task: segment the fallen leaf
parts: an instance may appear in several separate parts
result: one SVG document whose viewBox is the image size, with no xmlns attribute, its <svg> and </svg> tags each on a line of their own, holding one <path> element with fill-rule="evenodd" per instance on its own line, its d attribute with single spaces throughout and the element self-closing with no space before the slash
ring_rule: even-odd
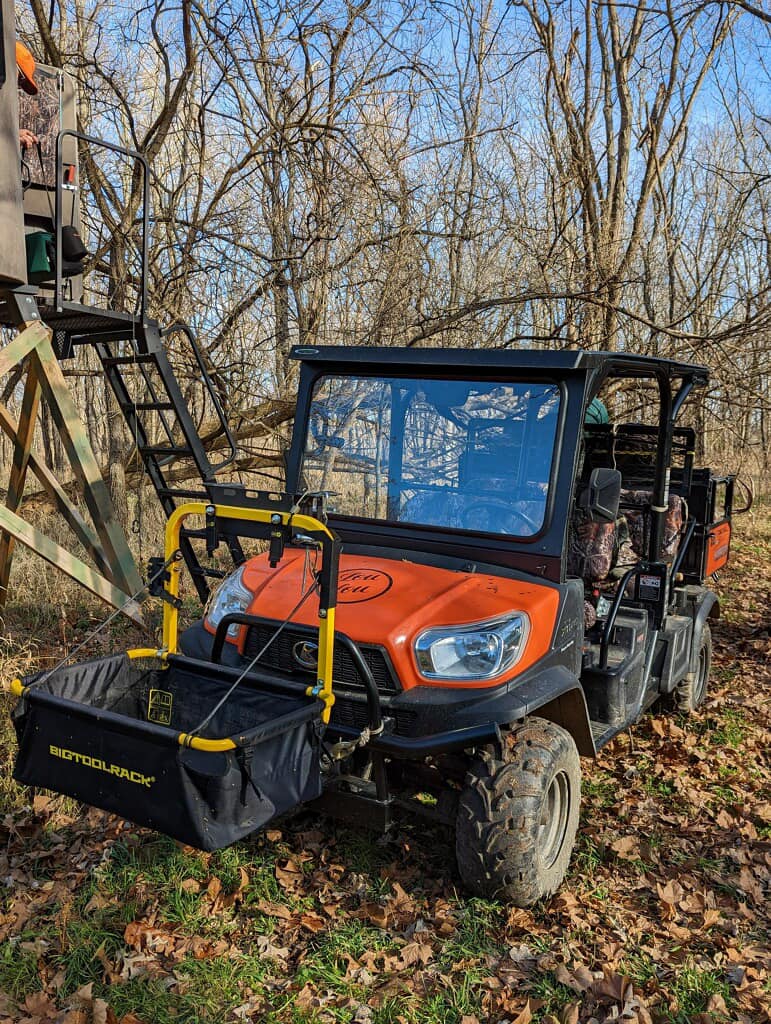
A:
<svg viewBox="0 0 771 1024">
<path fill-rule="evenodd" d="M 640 858 L 640 850 L 638 836 L 623 836 L 611 844 L 611 849 L 617 854 L 620 859 L 635 860 Z"/>
<path fill-rule="evenodd" d="M 299 920 L 302 927 L 312 932 L 316 933 L 327 930 L 327 922 L 319 915 L 312 912 L 302 914 Z"/>
<path fill-rule="evenodd" d="M 22 1005 L 29 1013 L 39 1020 L 44 1021 L 53 1020 L 57 1017 L 58 1013 L 57 1007 L 43 990 L 27 995 Z"/>
<path fill-rule="evenodd" d="M 94 1000 L 92 1007 L 93 1024 L 117 1024 L 117 1018 L 115 1014 L 104 1000 L 98 998 Z"/>
<path fill-rule="evenodd" d="M 529 999 L 525 1006 L 519 1013 L 516 1018 L 512 1022 L 512 1024 L 530 1024 L 532 1017 L 531 1002 Z"/>
<path fill-rule="evenodd" d="M 291 920 L 294 916 L 291 910 L 283 904 L 279 904 L 274 902 L 261 899 L 257 904 L 257 909 L 267 916 L 287 920 Z"/>
<path fill-rule="evenodd" d="M 368 920 L 379 928 L 386 928 L 388 921 L 388 910 L 375 902 L 365 902 L 355 911 L 351 912 L 351 916 L 356 918 Z"/>
<path fill-rule="evenodd" d="M 402 965 L 406 967 L 416 964 L 423 964 L 427 963 L 432 959 L 434 954 L 432 948 L 429 944 L 416 942 L 411 942 L 402 947 L 399 951 L 398 958 Z"/>
</svg>

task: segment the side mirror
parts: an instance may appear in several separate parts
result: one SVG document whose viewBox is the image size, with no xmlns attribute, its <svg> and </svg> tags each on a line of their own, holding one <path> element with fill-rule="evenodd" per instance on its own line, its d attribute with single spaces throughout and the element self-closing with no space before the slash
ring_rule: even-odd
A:
<svg viewBox="0 0 771 1024">
<path fill-rule="evenodd" d="M 622 481 L 621 473 L 615 469 L 600 467 L 592 470 L 587 487 L 581 491 L 578 501 L 579 506 L 587 511 L 590 519 L 594 521 L 614 522 L 618 514 Z"/>
</svg>

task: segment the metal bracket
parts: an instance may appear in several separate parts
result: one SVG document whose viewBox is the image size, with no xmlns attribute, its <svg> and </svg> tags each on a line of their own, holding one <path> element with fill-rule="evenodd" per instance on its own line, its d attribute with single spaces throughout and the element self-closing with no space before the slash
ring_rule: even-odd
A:
<svg viewBox="0 0 771 1024">
<path fill-rule="evenodd" d="M 216 513 L 216 509 L 214 505 L 207 505 L 205 513 L 205 522 L 206 544 L 207 555 L 212 558 L 218 547 L 220 542 Z"/>
<path fill-rule="evenodd" d="M 164 570 L 165 561 L 162 556 L 150 558 L 148 564 L 148 574 L 150 581 L 147 588 L 149 594 L 162 600 L 178 610 L 182 607 L 182 600 L 174 596 L 166 590 L 164 584 L 171 581 L 171 574 L 168 569 Z"/>
</svg>

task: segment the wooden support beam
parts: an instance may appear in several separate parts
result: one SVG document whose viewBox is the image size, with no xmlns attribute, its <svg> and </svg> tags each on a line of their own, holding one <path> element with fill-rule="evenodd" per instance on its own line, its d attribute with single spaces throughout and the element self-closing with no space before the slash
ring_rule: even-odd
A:
<svg viewBox="0 0 771 1024">
<path fill-rule="evenodd" d="M 124 533 L 116 520 L 108 489 L 102 477 L 83 425 L 79 418 L 71 395 L 49 339 L 45 338 L 39 341 L 32 354 L 32 358 L 37 361 L 41 385 L 73 471 L 79 482 L 91 519 L 98 534 L 106 557 L 112 567 L 115 583 L 130 594 L 141 590 L 142 583 Z"/>
<path fill-rule="evenodd" d="M 141 612 L 138 605 L 130 599 L 130 595 L 115 587 L 111 582 L 10 510 L 0 504 L 0 528 L 42 557 L 51 565 L 62 571 L 90 591 L 124 613 L 138 624 L 142 624 Z"/>
<path fill-rule="evenodd" d="M 6 507 L 15 514 L 20 506 L 25 484 L 30 452 L 32 446 L 41 390 L 38 378 L 36 361 L 30 355 L 27 360 L 27 377 L 25 383 L 17 433 L 14 442 L 14 450 L 9 484 L 6 499 Z M 10 534 L 0 530 L 0 609 L 5 605 L 13 555 L 14 539 Z"/>
<path fill-rule="evenodd" d="M 114 582 L 109 564 L 105 557 L 97 534 L 89 525 L 78 509 L 68 496 L 66 491 L 45 463 L 37 458 L 34 452 L 30 452 L 28 462 L 30 468 L 41 484 L 45 493 L 96 563 L 100 572 Z M 16 437 L 18 430 L 18 424 L 6 407 L 0 403 L 0 429 L 13 441 Z"/>
<path fill-rule="evenodd" d="M 42 341 L 48 341 L 50 333 L 41 322 L 34 322 L 25 329 L 0 350 L 0 376 L 4 375 L 21 363 Z"/>
</svg>

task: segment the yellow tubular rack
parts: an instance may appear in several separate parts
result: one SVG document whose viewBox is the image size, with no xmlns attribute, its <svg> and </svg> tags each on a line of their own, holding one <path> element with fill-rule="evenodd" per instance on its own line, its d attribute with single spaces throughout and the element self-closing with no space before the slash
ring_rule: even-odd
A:
<svg viewBox="0 0 771 1024">
<path fill-rule="evenodd" d="M 332 601 L 329 607 L 320 610 L 318 670 L 318 684 L 307 688 L 307 695 L 319 697 L 324 703 L 322 720 L 328 723 L 334 701 L 332 672 L 333 668 L 335 609 Z M 308 534 L 320 534 L 333 542 L 336 538 L 322 522 L 306 515 L 226 506 L 215 506 L 215 514 L 218 518 L 246 520 L 270 525 L 274 516 L 279 514 L 283 525 L 287 525 L 291 516 L 292 526 Z M 209 504 L 194 502 L 179 506 L 168 520 L 165 536 L 165 559 L 169 564 L 170 579 L 166 588 L 171 597 L 178 597 L 182 562 L 180 557 L 173 557 L 178 553 L 181 527 L 186 517 L 194 515 L 205 515 Z M 129 659 L 154 658 L 164 663 L 169 655 L 177 652 L 179 616 L 178 609 L 168 602 L 163 603 L 163 646 L 160 650 L 153 648 L 137 648 L 126 651 Z M 176 739 L 180 746 L 210 752 L 217 752 L 235 749 L 237 745 L 229 738 L 207 739 L 180 732 Z M 27 689 L 17 677 L 4 687 L 16 697 L 23 697 Z"/>
<path fill-rule="evenodd" d="M 323 721 L 328 724 L 334 699 L 333 677 L 335 607 L 332 600 L 329 607 L 320 610 L 319 627 L 318 683 L 305 691 L 310 696 L 317 696 L 324 702 Z M 337 540 L 326 525 L 313 517 L 298 513 L 215 505 L 215 516 L 219 519 L 243 520 L 271 525 L 274 516 L 280 515 L 282 526 L 290 524 L 298 530 L 311 535 L 321 535 L 331 543 Z M 180 506 L 171 515 L 166 525 L 164 558 L 169 564 L 170 580 L 166 587 L 169 594 L 178 598 L 182 559 L 178 556 L 181 526 L 186 518 L 193 515 L 205 515 L 209 503 L 192 502 Z M 177 653 L 179 617 L 178 609 L 168 602 L 163 603 L 163 650 L 168 654 Z M 230 749 L 235 745 L 229 740 L 205 740 L 180 734 L 179 741 L 181 745 L 204 750 L 217 750 Z"/>
<path fill-rule="evenodd" d="M 146 658 L 152 658 L 165 661 L 167 652 L 163 649 L 147 648 L 129 649 L 126 653 L 129 659 L 134 660 Z"/>
</svg>

